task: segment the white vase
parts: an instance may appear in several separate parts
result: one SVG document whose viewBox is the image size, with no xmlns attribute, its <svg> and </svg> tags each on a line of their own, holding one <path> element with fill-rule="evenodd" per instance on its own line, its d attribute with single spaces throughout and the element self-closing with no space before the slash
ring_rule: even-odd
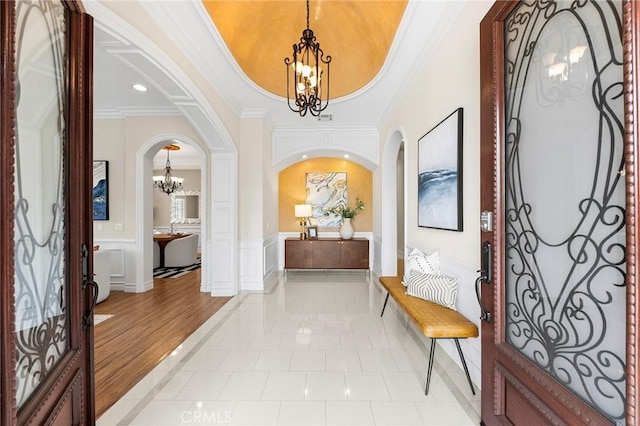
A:
<svg viewBox="0 0 640 426">
<path fill-rule="evenodd" d="M 351 218 L 344 218 L 341 226 L 339 232 L 342 239 L 350 239 L 353 237 L 354 231 L 353 227 L 351 223 Z"/>
</svg>

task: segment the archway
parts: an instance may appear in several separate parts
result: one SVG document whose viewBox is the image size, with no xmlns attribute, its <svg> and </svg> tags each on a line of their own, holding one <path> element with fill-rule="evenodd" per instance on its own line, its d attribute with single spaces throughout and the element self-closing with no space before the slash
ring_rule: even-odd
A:
<svg viewBox="0 0 640 426">
<path fill-rule="evenodd" d="M 139 71 L 141 67 L 146 70 L 145 79 L 152 85 L 165 91 L 164 85 L 170 86 L 175 108 L 172 112 L 182 114 L 196 131 L 200 140 L 204 160 L 202 190 L 207 193 L 207 201 L 201 201 L 209 213 L 206 235 L 202 234 L 201 246 L 204 257 L 206 251 L 210 260 L 209 267 L 202 270 L 202 290 L 211 292 L 212 296 L 234 296 L 238 288 L 237 254 L 238 238 L 237 207 L 238 200 L 237 187 L 238 172 L 237 149 L 224 123 L 218 115 L 209 98 L 203 94 L 202 88 L 193 81 L 190 76 L 157 45 L 106 6 L 97 2 L 89 2 L 84 5 L 94 18 L 94 26 L 108 35 L 106 52 Z M 150 223 L 152 204 L 151 189 L 148 183 L 151 179 L 153 150 L 157 150 L 168 135 L 160 135 L 147 141 L 136 153 L 135 183 L 137 192 L 135 219 L 141 226 L 136 226 L 135 236 L 136 253 L 130 253 L 136 261 L 134 291 L 143 292 L 153 285 L 152 273 L 152 227 Z"/>
<path fill-rule="evenodd" d="M 398 175 L 397 171 L 398 155 L 406 138 L 402 129 L 396 126 L 390 130 L 389 134 L 385 142 L 382 155 L 381 205 L 381 276 L 397 275 L 398 231 L 397 223 L 398 219 Z M 406 167 L 402 184 L 403 192 L 406 187 Z M 406 237 L 406 222 L 402 231 Z M 403 150 L 403 155 L 406 155 L 406 150 Z M 406 196 L 404 196 L 402 200 L 406 200 Z M 404 207 L 400 210 L 404 212 Z"/>
<path fill-rule="evenodd" d="M 214 260 L 209 254 L 209 248 L 206 243 L 209 239 L 212 215 L 210 203 L 206 201 L 211 198 L 208 182 L 210 158 L 210 151 L 204 148 L 196 141 L 183 135 L 166 133 L 157 135 L 145 142 L 138 150 L 136 154 L 136 184 L 138 197 L 136 197 L 136 249 L 138 257 L 141 261 L 137 262 L 136 273 L 136 292 L 147 291 L 153 287 L 153 188 L 151 184 L 153 172 L 153 158 L 157 152 L 170 141 L 183 142 L 195 147 L 202 159 L 201 164 L 200 182 L 201 190 L 200 202 L 201 208 L 201 246 L 202 268 L 200 290 L 205 291 L 212 291 L 209 282 L 211 264 Z"/>
</svg>

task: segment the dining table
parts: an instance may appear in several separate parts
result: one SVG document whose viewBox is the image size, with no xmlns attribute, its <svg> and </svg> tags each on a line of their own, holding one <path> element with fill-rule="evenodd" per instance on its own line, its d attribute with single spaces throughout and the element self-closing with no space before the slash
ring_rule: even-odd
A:
<svg viewBox="0 0 640 426">
<path fill-rule="evenodd" d="M 159 263 L 159 267 L 163 268 L 165 264 L 165 248 L 168 243 L 174 240 L 182 238 L 192 234 L 186 233 L 182 233 L 166 234 L 160 233 L 162 234 L 154 234 L 153 239 L 158 243 L 160 250 Z"/>
</svg>

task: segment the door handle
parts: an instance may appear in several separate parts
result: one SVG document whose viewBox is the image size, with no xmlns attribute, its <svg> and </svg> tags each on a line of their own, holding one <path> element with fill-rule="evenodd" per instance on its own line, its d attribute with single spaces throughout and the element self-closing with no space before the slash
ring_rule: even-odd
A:
<svg viewBox="0 0 640 426">
<path fill-rule="evenodd" d="M 480 308 L 481 313 L 480 320 L 489 323 L 491 322 L 492 318 L 491 312 L 484 308 L 481 298 L 481 283 L 492 284 L 492 246 L 489 241 L 485 241 L 482 245 L 481 260 L 481 268 L 478 272 L 481 274 L 476 280 L 475 284 L 477 300 Z"/>
<path fill-rule="evenodd" d="M 93 316 L 93 312 L 94 308 L 97 303 L 98 293 L 99 288 L 97 283 L 92 279 L 89 278 L 88 265 L 88 259 L 89 251 L 86 244 L 84 242 L 81 249 L 82 261 L 82 290 L 84 291 L 87 287 L 91 287 L 93 291 L 92 301 L 90 305 L 86 316 L 83 316 L 82 321 L 82 326 L 83 330 L 90 326 L 94 325 L 91 320 Z"/>
<path fill-rule="evenodd" d="M 95 281 L 91 280 L 84 280 L 83 283 L 83 290 L 87 288 L 88 286 L 92 288 L 93 292 L 93 296 L 91 306 L 90 304 L 89 310 L 86 316 L 83 316 L 82 323 L 83 330 L 90 326 L 93 326 L 92 320 L 94 307 L 97 303 L 98 293 L 99 289 L 98 285 Z"/>
</svg>

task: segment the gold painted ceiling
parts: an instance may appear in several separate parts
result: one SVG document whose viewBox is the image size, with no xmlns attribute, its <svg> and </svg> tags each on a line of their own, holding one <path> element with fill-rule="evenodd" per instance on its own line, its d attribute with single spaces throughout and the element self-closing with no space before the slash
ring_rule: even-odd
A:
<svg viewBox="0 0 640 426">
<path fill-rule="evenodd" d="M 407 4 L 406 0 L 377 1 L 373 0 L 311 0 L 309 23 L 324 54 L 332 57 L 330 69 L 330 98 L 337 98 L 353 93 L 368 84 L 379 73 L 389 51 Z M 283 58 L 292 56 L 292 45 L 299 42 L 306 25 L 306 1 L 240 0 L 202 0 L 227 46 L 241 69 L 256 84 L 271 93 L 286 97 L 286 68 Z"/>
</svg>

